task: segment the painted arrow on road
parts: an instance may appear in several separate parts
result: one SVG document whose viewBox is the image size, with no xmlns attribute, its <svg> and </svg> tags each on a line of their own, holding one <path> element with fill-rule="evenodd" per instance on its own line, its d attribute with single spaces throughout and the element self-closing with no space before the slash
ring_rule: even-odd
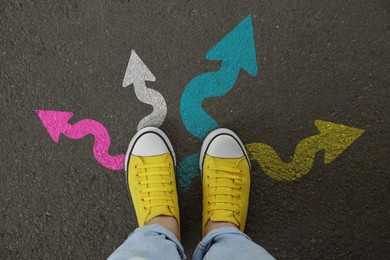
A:
<svg viewBox="0 0 390 260">
<path fill-rule="evenodd" d="M 136 51 L 132 50 L 122 85 L 126 87 L 132 84 L 134 85 L 135 93 L 138 99 L 142 102 L 153 106 L 153 110 L 152 113 L 144 117 L 139 123 L 136 130 L 151 126 L 158 127 L 164 122 L 167 112 L 167 106 L 164 97 L 157 91 L 153 89 L 147 88 L 146 81 L 154 81 L 157 79 L 155 77 L 135 52 Z"/>
<path fill-rule="evenodd" d="M 193 135 L 200 139 L 204 138 L 211 131 L 219 127 L 218 123 L 209 115 L 203 110 L 202 105 L 203 101 L 207 98 L 216 97 L 224 95 L 230 91 L 235 83 L 242 68 L 254 78 L 258 72 L 252 26 L 250 14 L 242 21 L 206 54 L 206 59 L 211 60 L 218 60 L 222 61 L 221 67 L 218 71 L 205 73 L 197 76 L 188 83 L 181 97 L 180 110 L 182 120 L 187 130 Z"/>
<path fill-rule="evenodd" d="M 204 73 L 193 78 L 187 85 L 181 97 L 180 110 L 182 120 L 187 130 L 197 138 L 202 139 L 210 132 L 219 127 L 218 123 L 202 109 L 202 102 L 207 98 L 222 96 L 229 92 L 233 87 L 242 68 L 253 77 L 257 76 L 258 70 L 252 25 L 251 15 L 249 15 L 243 20 L 219 42 L 206 54 L 206 59 L 223 61 L 218 71 Z M 178 185 L 181 190 L 188 190 L 192 180 L 201 174 L 198 168 L 199 152 L 182 159 L 178 165 L 177 169 L 178 175 Z"/>
<path fill-rule="evenodd" d="M 93 154 L 97 161 L 105 167 L 112 170 L 122 170 L 124 167 L 124 162 L 125 154 L 114 156 L 109 155 L 108 150 L 110 146 L 110 136 L 104 125 L 94 120 L 86 119 L 80 121 L 72 125 L 68 123 L 68 120 L 74 116 L 72 112 L 40 110 L 36 110 L 36 112 L 54 142 L 58 142 L 61 134 L 62 134 L 72 139 L 80 139 L 90 134 L 91 134 L 95 137 L 93 149 Z"/>
<path fill-rule="evenodd" d="M 325 151 L 324 161 L 327 165 L 334 160 L 356 140 L 364 133 L 364 130 L 343 125 L 319 120 L 315 120 L 315 125 L 318 129 L 320 134 L 308 137 L 299 142 L 296 148 L 292 161 L 288 163 L 283 162 L 272 147 L 263 143 L 257 143 L 247 144 L 246 147 L 250 154 L 251 159 L 258 161 L 259 165 L 265 173 L 274 179 L 284 181 L 292 181 L 305 175 L 309 172 L 313 165 L 316 153 L 322 150 Z"/>
</svg>

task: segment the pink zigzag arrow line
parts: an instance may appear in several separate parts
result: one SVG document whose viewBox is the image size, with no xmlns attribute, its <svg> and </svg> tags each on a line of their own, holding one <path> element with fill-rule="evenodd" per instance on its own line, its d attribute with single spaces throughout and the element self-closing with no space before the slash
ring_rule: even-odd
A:
<svg viewBox="0 0 390 260">
<path fill-rule="evenodd" d="M 121 154 L 116 156 L 112 156 L 107 153 L 110 146 L 110 136 L 104 125 L 94 120 L 86 119 L 80 121 L 72 125 L 68 123 L 68 120 L 73 117 L 73 113 L 71 112 L 41 110 L 35 110 L 40 119 L 47 130 L 53 141 L 57 143 L 59 141 L 60 133 L 72 139 L 80 139 L 89 134 L 94 135 L 95 139 L 93 149 L 94 156 L 99 163 L 108 169 L 117 170 L 122 170 L 124 167 L 125 154 Z"/>
</svg>

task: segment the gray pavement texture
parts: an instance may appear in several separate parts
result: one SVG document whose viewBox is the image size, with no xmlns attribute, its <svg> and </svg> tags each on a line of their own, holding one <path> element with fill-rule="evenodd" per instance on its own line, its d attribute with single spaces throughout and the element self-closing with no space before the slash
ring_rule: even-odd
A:
<svg viewBox="0 0 390 260">
<path fill-rule="evenodd" d="M 124 153 L 140 119 L 152 111 L 152 107 L 139 102 L 131 87 L 125 88 L 121 86 L 130 53 L 133 48 L 158 79 L 147 86 L 156 89 L 165 97 L 168 108 L 167 118 L 161 127 L 171 139 L 179 159 L 200 150 L 201 142 L 186 131 L 179 114 L 180 97 L 187 83 L 196 75 L 218 69 L 220 63 L 207 61 L 204 54 L 251 12 L 260 74 L 254 78 L 242 71 L 232 91 L 223 96 L 206 100 L 203 104 L 205 110 L 222 125 L 236 131 L 245 143 L 261 142 L 271 145 L 286 162 L 290 160 L 299 141 L 318 132 L 313 121 L 319 119 L 363 129 L 365 133 L 332 163 L 325 166 L 322 152 L 318 153 L 314 164 L 309 174 L 293 182 L 281 182 L 268 177 L 254 161 L 250 205 L 246 233 L 278 259 L 387 259 L 390 254 L 390 172 L 389 168 L 390 136 L 389 43 L 389 1 L 321 1 L 276 1 L 75 1 L 1 0 L 0 5 L 0 54 L 1 60 L 0 99 L 1 103 L 0 204 L 0 259 L 105 259 L 137 225 L 136 219 L 124 180 L 124 171 L 111 171 L 98 164 L 92 154 L 93 136 L 76 141 L 62 136 L 58 144 L 53 142 L 34 111 L 38 109 L 69 111 L 74 112 L 73 123 L 86 118 L 95 119 L 106 126 L 111 136 L 110 154 Z M 183 244 L 189 257 L 201 237 L 201 181 L 196 178 L 189 191 L 180 193 Z"/>
</svg>

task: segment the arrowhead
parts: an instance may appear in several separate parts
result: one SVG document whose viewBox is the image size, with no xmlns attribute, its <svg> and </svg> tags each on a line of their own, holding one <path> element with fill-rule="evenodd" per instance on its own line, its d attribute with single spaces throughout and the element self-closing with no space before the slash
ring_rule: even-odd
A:
<svg viewBox="0 0 390 260">
<path fill-rule="evenodd" d="M 349 146 L 364 133 L 364 130 L 343 125 L 320 120 L 316 120 L 315 125 L 320 132 L 321 139 L 322 144 L 318 144 L 325 150 L 325 159 L 324 157 L 325 164 L 329 164 L 335 159 Z"/>
<path fill-rule="evenodd" d="M 155 81 L 156 79 L 155 77 L 139 57 L 135 52 L 136 51 L 132 50 L 124 78 L 122 86 L 126 87 L 134 83 L 134 82 L 145 81 Z"/>
<path fill-rule="evenodd" d="M 50 135 L 54 142 L 58 142 L 61 133 L 63 133 L 65 129 L 69 124 L 68 125 L 68 120 L 73 117 L 73 113 L 71 112 L 54 111 L 44 110 L 35 110 L 40 119 Z"/>
<path fill-rule="evenodd" d="M 206 58 L 209 60 L 220 60 L 228 62 L 234 65 L 238 66 L 248 72 L 253 77 L 257 75 L 258 71 L 253 33 L 251 15 L 249 15 L 243 20 L 231 31 L 219 42 L 207 53 Z"/>
</svg>

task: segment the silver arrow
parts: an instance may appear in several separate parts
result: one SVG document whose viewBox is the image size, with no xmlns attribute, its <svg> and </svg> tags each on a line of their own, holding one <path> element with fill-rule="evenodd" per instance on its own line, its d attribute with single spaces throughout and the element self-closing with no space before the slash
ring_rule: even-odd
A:
<svg viewBox="0 0 390 260">
<path fill-rule="evenodd" d="M 165 100 L 163 96 L 157 91 L 153 89 L 147 88 L 146 81 L 154 81 L 157 79 L 155 77 L 135 52 L 136 51 L 132 50 L 124 78 L 122 86 L 126 87 L 132 84 L 134 85 L 135 93 L 138 99 L 142 102 L 153 106 L 153 110 L 151 114 L 148 115 L 141 119 L 137 127 L 137 130 L 150 126 L 159 127 L 164 122 L 167 112 L 167 108 Z"/>
</svg>

